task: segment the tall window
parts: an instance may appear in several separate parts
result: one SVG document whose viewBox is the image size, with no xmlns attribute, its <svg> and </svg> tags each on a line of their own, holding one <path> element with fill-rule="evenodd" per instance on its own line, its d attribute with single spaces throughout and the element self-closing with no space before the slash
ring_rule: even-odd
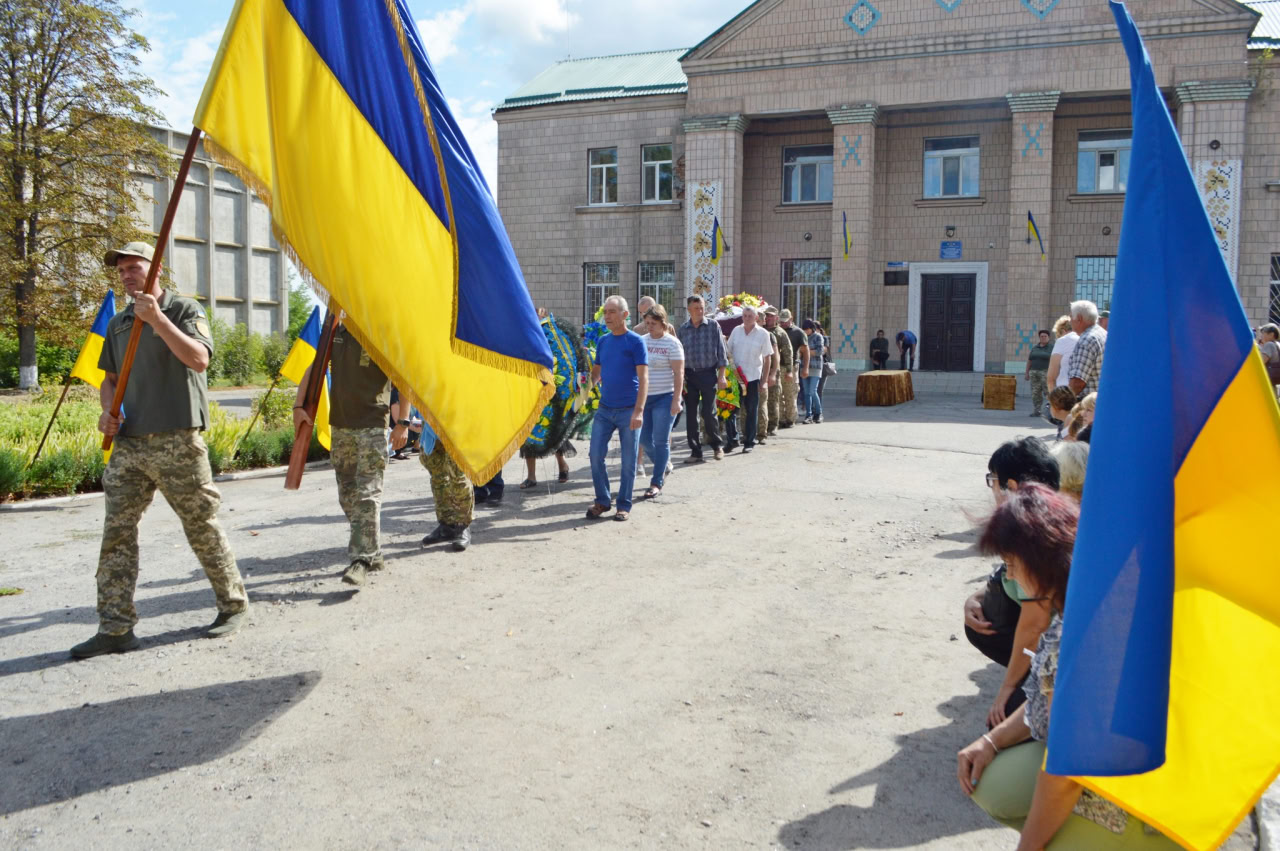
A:
<svg viewBox="0 0 1280 851">
<path fill-rule="evenodd" d="M 1271 255 L 1271 274 L 1270 291 L 1269 322 L 1280 324 L 1280 254 Z"/>
<path fill-rule="evenodd" d="M 1132 144 L 1132 134 L 1130 130 L 1115 131 L 1088 131 L 1080 133 L 1078 147 L 1077 192 L 1082 194 L 1093 193 L 1121 193 L 1126 191 Z"/>
<path fill-rule="evenodd" d="M 1110 310 L 1115 276 L 1116 260 L 1115 256 L 1097 256 L 1095 257 L 1076 257 L 1076 268 L 1075 300 L 1088 300 L 1094 302 L 1100 310 Z"/>
<path fill-rule="evenodd" d="M 588 262 L 583 265 L 584 285 L 584 322 L 590 322 L 608 297 L 620 294 L 619 262 Z"/>
<path fill-rule="evenodd" d="M 672 186 L 673 178 L 673 168 L 672 145 L 645 145 L 642 150 L 643 184 L 643 201 L 647 203 L 670 202 L 673 198 Z"/>
<path fill-rule="evenodd" d="M 675 298 L 675 264 L 671 260 L 661 262 L 640 262 L 638 266 L 638 296 L 642 298 L 646 296 L 654 298 L 667 312 L 670 321 L 674 324 Z M 643 317 L 635 317 L 638 322 Z"/>
<path fill-rule="evenodd" d="M 596 149 L 589 152 L 590 171 L 589 178 L 589 205 L 617 204 L 618 173 L 617 148 Z"/>
<path fill-rule="evenodd" d="M 783 203 L 793 203 L 831 202 L 833 194 L 833 146 L 818 146 L 790 147 L 784 149 L 783 178 Z"/>
<path fill-rule="evenodd" d="M 925 140 L 924 167 L 924 198 L 975 197 L 979 195 L 980 159 L 979 136 L 963 137 Z"/>
<path fill-rule="evenodd" d="M 782 294 L 783 306 L 791 310 L 797 324 L 809 317 L 819 322 L 830 336 L 833 332 L 830 325 L 831 315 L 831 261 L 824 259 L 788 260 L 782 262 Z"/>
</svg>

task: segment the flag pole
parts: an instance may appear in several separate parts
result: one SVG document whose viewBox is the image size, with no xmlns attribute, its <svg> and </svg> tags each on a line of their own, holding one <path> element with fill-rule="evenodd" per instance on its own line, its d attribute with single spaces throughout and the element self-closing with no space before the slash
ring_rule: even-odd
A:
<svg viewBox="0 0 1280 851">
<path fill-rule="evenodd" d="M 308 418 L 299 425 L 296 431 L 285 483 L 285 490 L 299 490 L 310 446 L 315 419 L 331 356 L 333 340 L 337 327 L 337 311 L 331 306 L 328 311 L 316 356 L 311 366 L 303 398 L 303 408 Z"/>
<path fill-rule="evenodd" d="M 29 470 L 33 467 L 40 455 L 50 433 L 55 420 L 66 397 L 72 382 L 75 377 L 69 374 L 59 399 L 51 416 L 48 424 L 36 451 L 30 461 L 27 468 Z"/>
<path fill-rule="evenodd" d="M 158 237 L 143 292 L 150 293 L 156 282 L 176 213 L 202 131 L 198 128 L 193 127 L 173 188 Z M 140 321 L 134 321 L 124 359 L 117 377 L 113 401 L 110 412 L 113 418 L 119 418 L 122 409 L 125 391 L 132 368 L 144 323 Z M 112 447 L 113 435 L 104 435 L 102 445 L 104 452 Z"/>
<path fill-rule="evenodd" d="M 248 435 L 252 430 L 266 406 L 268 400 L 279 382 L 280 376 L 277 375 L 262 398 L 255 411 L 248 426 L 244 432 L 236 441 L 230 454 L 233 459 L 241 443 Z"/>
</svg>

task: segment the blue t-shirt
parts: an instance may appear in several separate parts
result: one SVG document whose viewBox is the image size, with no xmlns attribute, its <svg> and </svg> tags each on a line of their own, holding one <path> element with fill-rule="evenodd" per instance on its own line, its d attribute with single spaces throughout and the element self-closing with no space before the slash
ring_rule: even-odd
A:
<svg viewBox="0 0 1280 851">
<path fill-rule="evenodd" d="M 638 396 L 639 382 L 635 367 L 648 364 L 647 348 L 642 338 L 632 330 L 620 335 L 607 333 L 597 343 L 596 362 L 601 368 L 601 406 L 613 408 L 634 408 Z"/>
<path fill-rule="evenodd" d="M 897 337 L 898 341 L 904 346 L 913 346 L 917 345 L 917 339 L 913 332 L 907 330 L 899 333 Z"/>
</svg>

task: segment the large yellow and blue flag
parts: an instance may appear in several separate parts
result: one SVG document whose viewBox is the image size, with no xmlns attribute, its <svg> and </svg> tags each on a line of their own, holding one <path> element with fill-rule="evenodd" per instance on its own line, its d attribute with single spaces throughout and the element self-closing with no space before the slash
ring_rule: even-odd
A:
<svg viewBox="0 0 1280 851">
<path fill-rule="evenodd" d="M 274 233 L 333 308 L 345 311 L 347 328 L 423 414 L 448 451 L 473 480 L 487 482 L 524 441 L 553 390 L 552 357 L 493 197 L 442 93 L 404 0 L 238 0 L 196 113 L 195 124 L 205 132 L 208 153 L 241 176 L 270 207 Z"/>
<path fill-rule="evenodd" d="M 308 369 L 316 359 L 322 333 L 322 326 L 319 306 L 316 306 L 298 335 L 280 370 L 280 375 L 296 384 L 301 384 Z M 329 418 L 329 375 L 326 371 L 325 381 L 321 387 L 321 393 L 313 425 L 318 442 L 326 449 L 331 449 L 331 432 Z"/>
<path fill-rule="evenodd" d="M 1079 530 L 1068 592 L 1048 746 L 1047 771 L 1076 778 L 1189 849 L 1217 848 L 1280 771 L 1280 573 L 1274 550 L 1273 484 L 1280 475 L 1280 410 L 1138 30 L 1122 3 L 1111 3 L 1131 65 L 1134 155 L 1119 247 L 1112 314 Z M 1151 352 L 1151 333 L 1179 341 Z"/>
<path fill-rule="evenodd" d="M 718 266 L 727 248 L 724 237 L 723 231 L 717 217 L 713 217 L 712 249 L 710 260 L 712 264 Z"/>
<path fill-rule="evenodd" d="M 105 372 L 98 367 L 109 323 L 116 313 L 115 297 L 113 292 L 109 290 L 100 306 L 88 336 L 71 371 L 71 376 L 79 378 L 95 388 L 100 388 L 105 377 Z"/>
</svg>

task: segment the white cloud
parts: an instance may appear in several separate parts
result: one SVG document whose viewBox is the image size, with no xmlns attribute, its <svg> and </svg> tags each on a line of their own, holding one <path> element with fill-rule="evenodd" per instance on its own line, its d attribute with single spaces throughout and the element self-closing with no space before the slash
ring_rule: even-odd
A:
<svg viewBox="0 0 1280 851">
<path fill-rule="evenodd" d="M 141 58 L 141 71 L 152 79 L 164 93 L 152 104 L 162 112 L 170 126 L 181 130 L 190 126 L 201 94 L 223 34 L 223 28 L 219 26 L 196 36 L 174 40 L 166 40 L 164 27 L 158 23 L 144 20 L 143 24 L 157 23 L 155 27 L 150 33 L 140 26 L 138 30 L 148 37 L 152 51 Z"/>
<path fill-rule="evenodd" d="M 470 6 L 477 18 L 489 32 L 517 41 L 546 42 L 551 35 L 568 31 L 578 22 L 578 15 L 569 10 L 567 0 L 471 0 Z"/>
<path fill-rule="evenodd" d="M 416 23 L 428 55 L 433 65 L 437 65 L 444 60 L 457 53 L 459 49 L 458 38 L 463 25 L 471 14 L 469 7 L 462 6 L 443 11 Z"/>
<path fill-rule="evenodd" d="M 478 163 L 491 190 L 497 196 L 497 125 L 490 113 L 490 105 L 485 101 L 476 99 L 462 100 L 449 98 L 448 103 L 455 120 L 462 131 Z"/>
</svg>

